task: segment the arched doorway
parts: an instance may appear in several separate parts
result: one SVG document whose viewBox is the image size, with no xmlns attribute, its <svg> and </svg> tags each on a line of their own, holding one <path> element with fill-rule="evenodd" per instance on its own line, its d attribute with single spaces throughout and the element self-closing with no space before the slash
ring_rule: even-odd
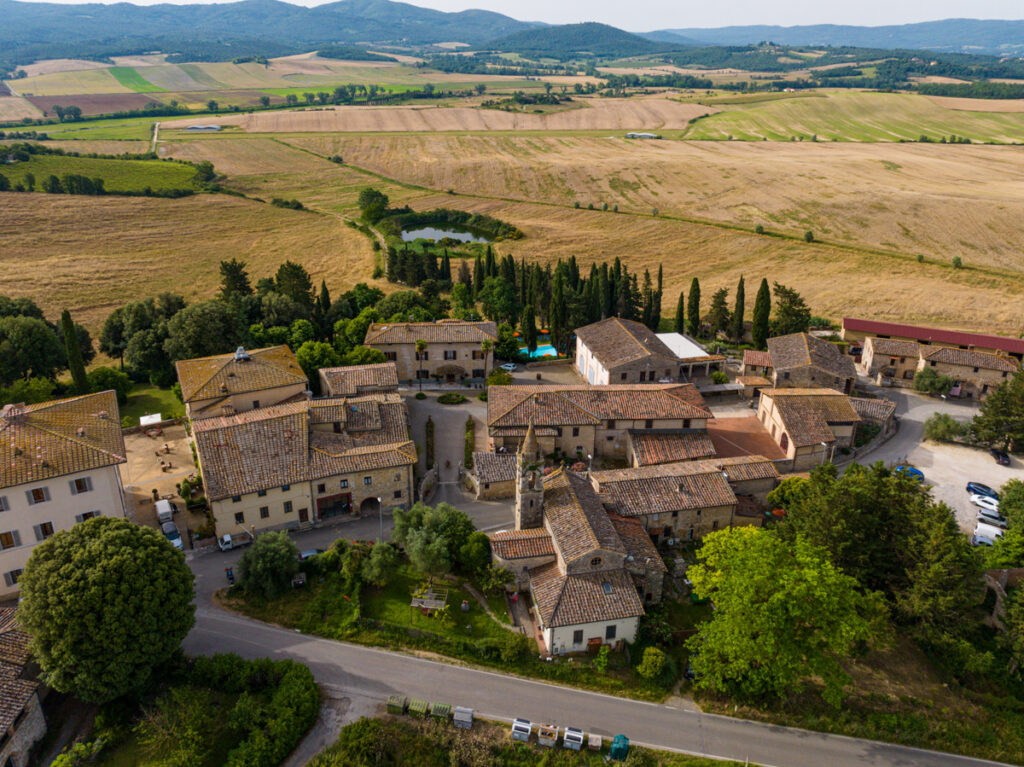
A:
<svg viewBox="0 0 1024 767">
<path fill-rule="evenodd" d="M 362 502 L 359 510 L 361 515 L 375 514 L 379 512 L 381 507 L 380 501 L 375 497 L 368 497 Z"/>
</svg>

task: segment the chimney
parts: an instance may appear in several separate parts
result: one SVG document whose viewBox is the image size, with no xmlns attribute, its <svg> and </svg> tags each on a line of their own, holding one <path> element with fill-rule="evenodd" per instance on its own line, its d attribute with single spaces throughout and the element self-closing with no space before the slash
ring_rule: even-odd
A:
<svg viewBox="0 0 1024 767">
<path fill-rule="evenodd" d="M 0 417 L 11 422 L 20 422 L 25 412 L 25 403 L 5 404 L 0 412 Z"/>
</svg>

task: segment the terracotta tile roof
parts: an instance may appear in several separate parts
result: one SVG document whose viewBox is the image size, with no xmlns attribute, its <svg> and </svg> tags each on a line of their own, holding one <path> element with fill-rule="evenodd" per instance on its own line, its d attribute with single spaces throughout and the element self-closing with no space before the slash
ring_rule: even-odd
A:
<svg viewBox="0 0 1024 767">
<path fill-rule="evenodd" d="M 505 453 L 473 452 L 473 472 L 480 481 L 489 483 L 514 481 L 516 477 L 516 466 L 517 456 L 512 453 Z"/>
<path fill-rule="evenodd" d="M 404 406 L 397 395 L 370 395 L 362 398 L 292 403 L 193 422 L 194 435 L 199 453 L 208 497 L 217 500 L 284 485 L 352 472 L 409 465 L 416 461 L 415 445 L 408 440 Z M 343 423 L 341 433 L 313 428 L 316 424 L 336 421 Z"/>
<path fill-rule="evenodd" d="M 763 367 L 772 367 L 771 354 L 767 351 L 746 349 L 748 350 L 744 350 L 742 361 L 743 365 Z"/>
<path fill-rule="evenodd" d="M 556 562 L 530 570 L 530 589 L 545 628 L 595 623 L 642 616 L 644 612 L 631 577 L 624 569 L 566 576 L 561 574 Z"/>
<path fill-rule="evenodd" d="M 873 335 L 900 336 L 922 341 L 953 346 L 969 346 L 996 349 L 1010 353 L 1024 354 L 1024 339 L 1020 339 L 994 335 L 965 332 L 854 318 L 843 318 L 843 329 Z"/>
<path fill-rule="evenodd" d="M 831 389 L 772 389 L 762 391 L 762 397 L 768 397 L 773 400 L 784 425 L 790 441 L 797 446 L 815 445 L 821 442 L 831 443 L 835 439 L 829 424 L 848 423 L 858 423 L 861 419 L 852 405 L 849 397 Z"/>
<path fill-rule="evenodd" d="M 1020 363 L 1015 360 L 999 355 L 983 352 L 945 347 L 940 347 L 928 351 L 922 350 L 924 359 L 950 365 L 1009 372 L 1015 372 L 1021 369 Z"/>
<path fill-rule="evenodd" d="M 327 396 L 342 397 L 353 396 L 371 391 L 396 390 L 399 384 L 396 365 L 392 361 L 378 364 L 320 369 L 319 373 L 324 386 L 323 394 Z"/>
<path fill-rule="evenodd" d="M 371 324 L 367 332 L 364 343 L 368 346 L 394 344 L 413 344 L 418 340 L 423 340 L 429 343 L 471 343 L 479 345 L 483 340 L 497 341 L 497 328 L 495 322 L 472 322 L 457 320 L 444 320 L 436 322 L 377 323 Z"/>
<path fill-rule="evenodd" d="M 0 487 L 8 487 L 124 463 L 126 454 L 115 392 L 108 391 L 99 393 L 29 405 L 9 405 L 0 410 Z"/>
<path fill-rule="evenodd" d="M 710 417 L 710 412 L 693 384 L 638 385 L 601 386 L 581 385 L 557 386 L 493 386 L 488 389 L 488 426 L 524 426 L 531 422 L 538 426 L 597 425 L 607 420 L 684 419 Z"/>
<path fill-rule="evenodd" d="M 629 434 L 633 446 L 634 454 L 639 465 L 659 464 L 713 457 L 716 451 L 705 431 L 675 432 L 658 432 L 631 430 Z"/>
<path fill-rule="evenodd" d="M 609 513 L 609 518 L 614 526 L 627 550 L 627 557 L 633 558 L 631 565 L 635 568 L 645 568 L 650 571 L 658 571 L 667 572 L 667 568 L 643 524 L 637 519 L 626 518 L 614 513 Z"/>
<path fill-rule="evenodd" d="M 15 607 L 0 608 L 0 732 L 7 732 L 17 720 L 39 686 L 37 681 L 22 678 L 29 655 L 28 650 L 29 635 L 19 629 L 15 617 Z"/>
<path fill-rule="evenodd" d="M 510 530 L 497 532 L 490 536 L 492 552 L 502 559 L 507 560 L 542 557 L 549 556 L 554 557 L 555 553 L 554 545 L 550 534 L 545 528 L 525 530 Z"/>
<path fill-rule="evenodd" d="M 286 345 L 246 351 L 249 360 L 236 360 L 235 353 L 179 361 L 175 364 L 184 402 L 198 401 L 222 397 L 232 394 L 248 393 L 298 384 L 308 384 L 308 379 L 297 362 L 295 356 Z"/>
<path fill-rule="evenodd" d="M 920 346 L 916 341 L 892 339 L 875 338 L 873 337 L 865 339 L 865 346 L 871 344 L 874 355 L 905 357 L 917 358 L 919 356 Z"/>
<path fill-rule="evenodd" d="M 734 381 L 744 386 L 751 386 L 755 387 L 760 386 L 771 386 L 771 382 L 762 376 L 738 376 Z"/>
<path fill-rule="evenodd" d="M 896 408 L 896 403 L 892 401 L 884 399 L 854 398 L 850 398 L 850 402 L 854 409 L 863 420 L 878 423 L 883 423 L 891 418 L 895 412 Z"/>
<path fill-rule="evenodd" d="M 616 317 L 612 317 L 575 330 L 576 336 L 589 350 L 592 356 L 602 363 L 605 368 L 612 369 L 621 365 L 652 357 L 664 358 L 674 361 L 677 357 L 654 332 L 641 323 Z"/>
<path fill-rule="evenodd" d="M 700 461 L 642 467 L 591 473 L 591 478 L 602 499 L 621 515 L 627 517 L 647 516 L 652 514 L 735 505 L 736 496 L 722 474 L 722 469 L 712 461 Z"/>
<path fill-rule="evenodd" d="M 765 457 L 756 455 L 719 458 L 706 462 L 715 465 L 726 472 L 729 476 L 729 481 L 744 481 L 768 479 L 777 479 L 779 475 L 778 471 L 773 461 Z"/>
<path fill-rule="evenodd" d="M 544 517 L 545 523 L 563 560 L 570 563 L 598 549 L 625 554 L 625 549 L 609 519 L 601 500 L 587 480 L 579 475 L 563 469 L 555 472 L 544 478 Z"/>
<path fill-rule="evenodd" d="M 831 375 L 841 378 L 856 378 L 856 371 L 852 357 L 842 353 L 838 346 L 805 333 L 797 333 L 768 339 L 767 344 L 772 366 L 776 371 L 811 366 L 819 368 Z"/>
</svg>

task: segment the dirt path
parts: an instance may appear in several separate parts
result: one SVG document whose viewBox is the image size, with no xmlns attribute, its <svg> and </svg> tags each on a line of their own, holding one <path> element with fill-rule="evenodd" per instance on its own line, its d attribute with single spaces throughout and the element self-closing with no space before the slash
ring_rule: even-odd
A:
<svg viewBox="0 0 1024 767">
<path fill-rule="evenodd" d="M 157 149 L 157 145 L 160 125 L 160 121 L 154 122 L 153 131 L 152 144 L 151 148 L 151 152 L 156 153 Z"/>
</svg>

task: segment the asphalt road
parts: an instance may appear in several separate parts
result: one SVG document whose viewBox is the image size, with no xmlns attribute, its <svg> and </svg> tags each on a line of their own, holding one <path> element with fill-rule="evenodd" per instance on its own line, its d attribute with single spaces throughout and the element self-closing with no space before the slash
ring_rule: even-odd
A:
<svg viewBox="0 0 1024 767">
<path fill-rule="evenodd" d="M 622 699 L 418 658 L 412 656 L 307 636 L 242 618 L 210 606 L 199 607 L 196 625 L 184 644 L 188 654 L 235 652 L 246 657 L 294 658 L 308 665 L 318 681 L 363 698 L 384 702 L 391 693 L 473 707 L 479 716 L 508 721 L 519 715 L 536 722 L 575 726 L 607 736 L 624 732 L 634 743 L 699 755 L 745 761 L 770 767 L 974 767 L 998 763 L 951 755 L 692 712 L 670 706 Z"/>
</svg>

